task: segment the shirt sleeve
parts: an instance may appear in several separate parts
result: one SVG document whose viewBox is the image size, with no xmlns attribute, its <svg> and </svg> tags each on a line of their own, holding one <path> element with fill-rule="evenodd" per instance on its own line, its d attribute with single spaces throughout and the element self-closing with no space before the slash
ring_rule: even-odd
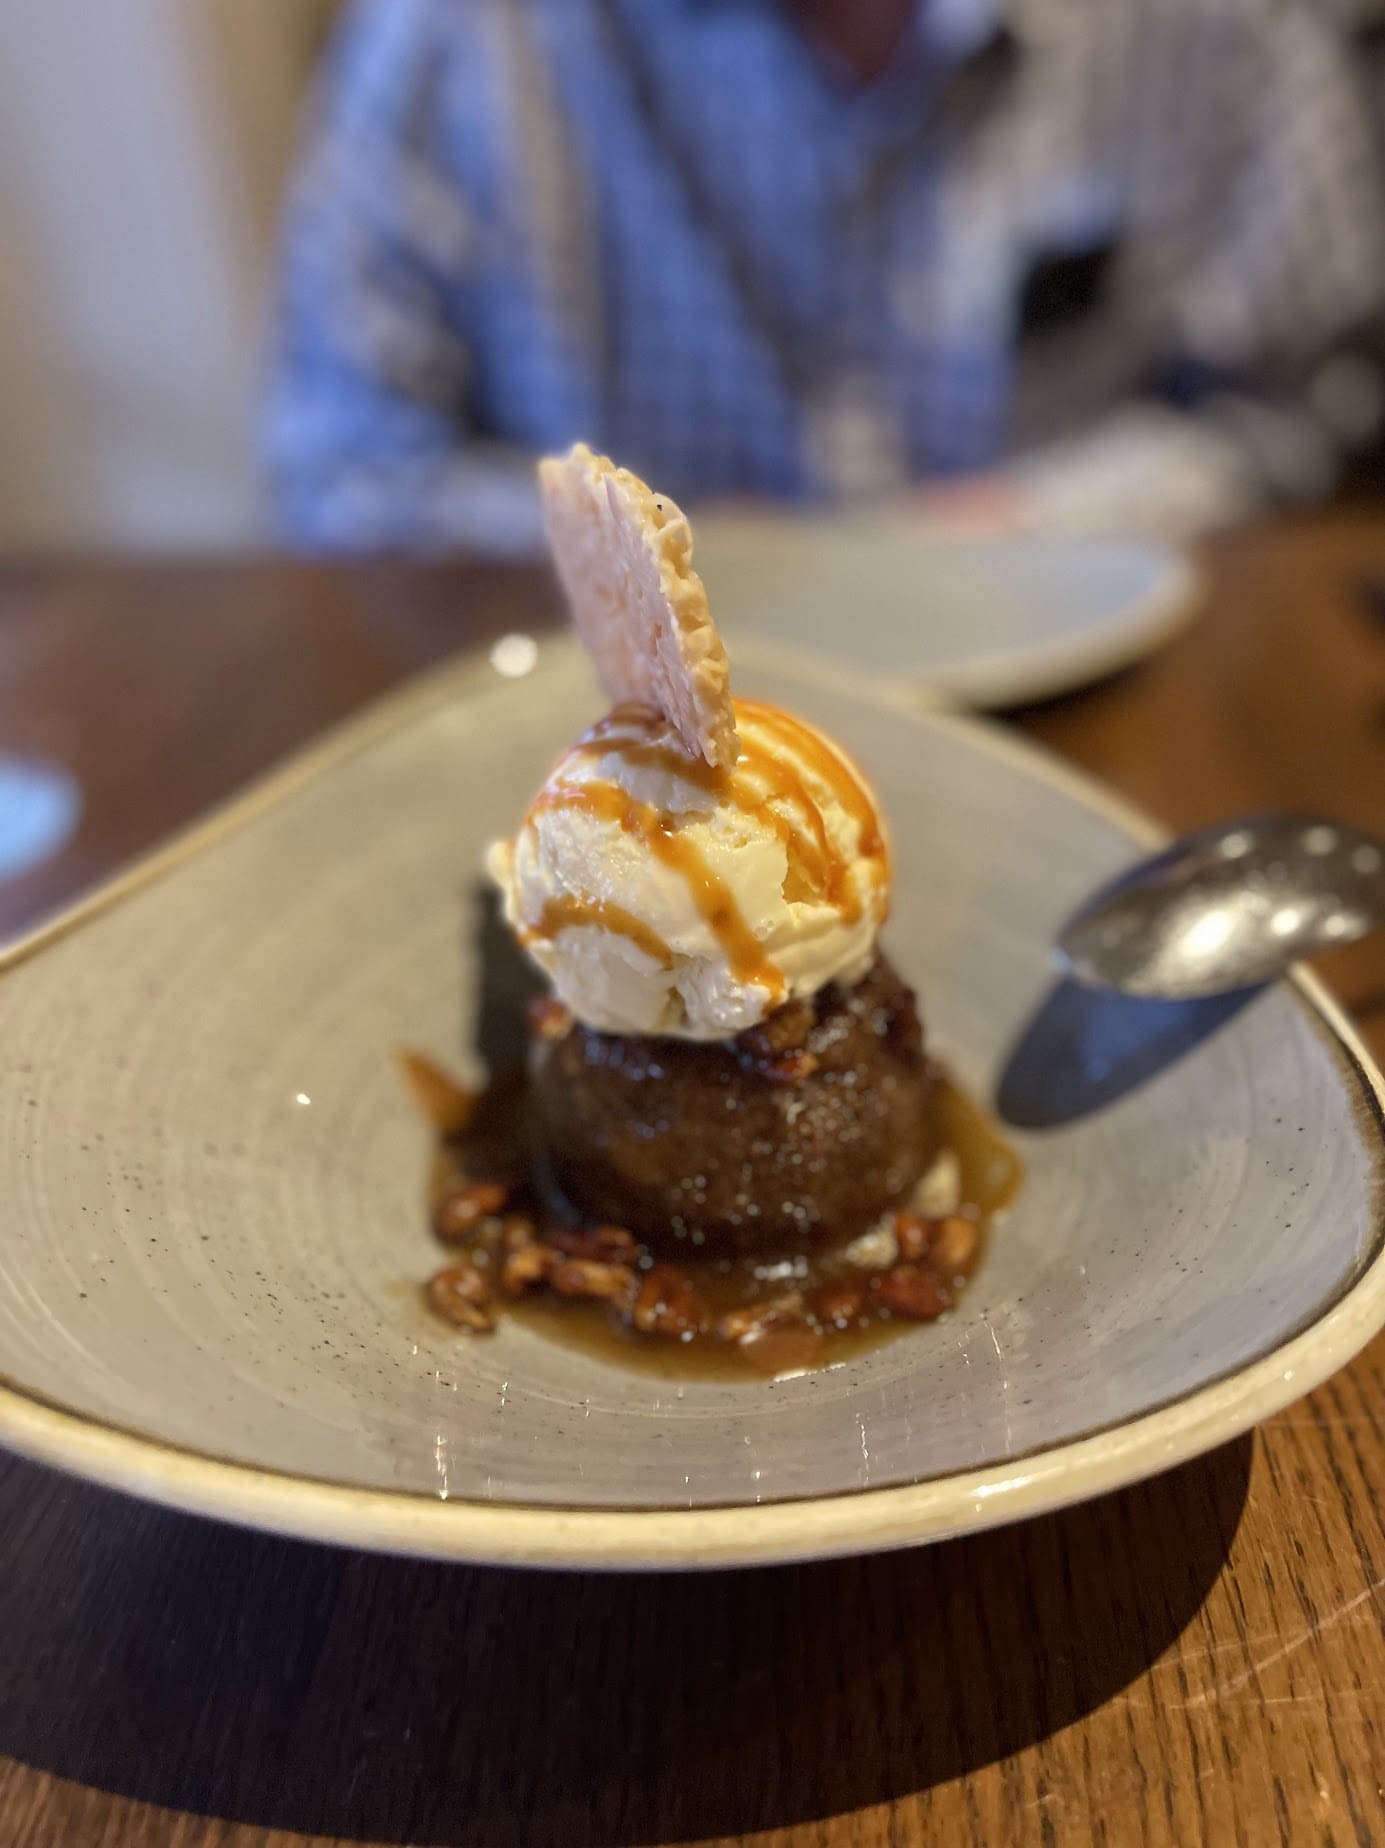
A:
<svg viewBox="0 0 1385 1848">
<path fill-rule="evenodd" d="M 1240 0 L 1235 55 L 1229 55 L 1221 105 L 1242 126 L 1229 183 L 1173 293 L 1168 362 L 1146 400 L 1061 443 L 1019 459 L 1015 471 L 1029 520 L 1044 526 L 1096 530 L 1120 527 L 1187 539 L 1267 505 L 1315 500 L 1331 491 L 1345 453 L 1378 433 L 1384 392 L 1378 360 L 1380 322 L 1385 309 L 1385 205 L 1372 129 L 1341 32 L 1312 0 Z"/>
<path fill-rule="evenodd" d="M 461 547 L 524 555 L 541 542 L 531 458 L 500 444 L 473 440 L 466 414 L 470 360 L 464 335 L 465 307 L 478 236 L 474 213 L 455 159 L 462 123 L 451 120 L 459 9 L 424 0 L 357 0 L 340 29 L 321 78 L 285 217 L 263 439 L 273 510 L 287 541 L 313 550 L 442 552 Z"/>
</svg>

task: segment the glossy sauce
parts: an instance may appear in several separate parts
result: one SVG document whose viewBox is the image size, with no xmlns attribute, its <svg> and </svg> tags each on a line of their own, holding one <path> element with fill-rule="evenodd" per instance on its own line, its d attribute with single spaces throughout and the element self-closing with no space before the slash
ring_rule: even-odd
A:
<svg viewBox="0 0 1385 1848">
<path fill-rule="evenodd" d="M 791 764 L 774 757 L 742 735 L 740 759 L 734 772 L 692 759 L 672 747 L 645 743 L 637 740 L 597 737 L 579 749 L 580 754 L 593 758 L 613 755 L 629 766 L 675 777 L 746 813 L 758 813 L 784 844 L 791 875 L 813 895 L 835 903 L 845 884 L 845 864 L 832 850 L 820 812 Z M 771 794 L 803 811 L 804 823 L 764 805 Z M 749 770 L 762 780 L 759 785 L 745 774 Z"/>
<path fill-rule="evenodd" d="M 756 1373 L 736 1347 L 709 1338 L 680 1343 L 637 1335 L 617 1320 L 603 1304 L 537 1292 L 519 1299 L 496 1302 L 501 1322 L 512 1320 L 544 1337 L 609 1364 L 668 1380 L 754 1381 Z M 974 1269 L 984 1261 L 991 1224 L 1018 1192 L 1022 1173 L 1018 1158 L 980 1107 L 946 1076 L 939 1080 L 935 1102 L 940 1148 L 956 1156 L 960 1178 L 960 1212 L 979 1221 L 981 1241 Z M 676 1266 L 692 1280 L 715 1316 L 774 1296 L 791 1287 L 808 1291 L 840 1277 L 860 1275 L 839 1246 L 797 1257 L 786 1275 L 787 1262 L 759 1257 L 715 1262 L 682 1257 Z M 872 1319 L 863 1325 L 831 1332 L 816 1347 L 810 1365 L 816 1369 L 836 1365 L 915 1331 L 924 1339 L 923 1325 L 904 1320 Z M 512 1172 L 522 1137 L 523 1085 L 517 1080 L 513 1089 L 491 1101 L 490 1117 L 497 1169 Z M 441 1144 L 432 1177 L 431 1204 L 466 1176 L 455 1144 Z"/>
<path fill-rule="evenodd" d="M 519 930 L 523 941 L 541 940 L 550 941 L 564 928 L 576 926 L 596 926 L 613 935 L 624 937 L 664 968 L 671 966 L 672 956 L 668 947 L 653 929 L 631 913 L 609 901 L 584 899 L 570 895 L 547 901 L 536 931 Z"/>
<path fill-rule="evenodd" d="M 860 834 L 859 855 L 877 867 L 879 876 L 887 880 L 889 871 L 887 846 L 881 819 L 867 784 L 845 755 L 802 721 L 779 708 L 756 702 L 746 702 L 742 708 L 746 716 L 780 738 L 790 749 L 811 765 L 816 775 L 831 788 L 836 801 L 855 820 Z"/>
</svg>

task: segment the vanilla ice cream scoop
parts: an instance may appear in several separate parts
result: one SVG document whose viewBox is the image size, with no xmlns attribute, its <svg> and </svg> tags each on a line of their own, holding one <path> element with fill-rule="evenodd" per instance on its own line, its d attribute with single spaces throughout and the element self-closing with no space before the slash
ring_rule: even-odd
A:
<svg viewBox="0 0 1385 1848">
<path fill-rule="evenodd" d="M 739 755 L 734 766 L 710 764 L 688 752 L 671 723 L 647 707 L 621 705 L 565 753 L 536 796 L 514 840 L 493 846 L 488 863 L 513 928 L 573 1014 L 595 1030 L 710 1040 L 728 1038 L 756 1024 L 789 999 L 810 996 L 830 980 L 853 984 L 869 969 L 889 901 L 887 843 L 876 800 L 862 773 L 839 747 L 804 721 L 765 704 L 735 702 Z"/>
</svg>

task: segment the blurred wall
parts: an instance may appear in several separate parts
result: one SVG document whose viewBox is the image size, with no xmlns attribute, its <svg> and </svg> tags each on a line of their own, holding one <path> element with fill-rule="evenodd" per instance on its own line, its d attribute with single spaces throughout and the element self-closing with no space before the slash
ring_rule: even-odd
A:
<svg viewBox="0 0 1385 1848">
<path fill-rule="evenodd" d="M 67 545 L 227 546 L 252 542 L 261 529 L 250 430 L 274 212 L 302 82 L 330 6 L 322 0 L 10 0 L 0 11 L 0 547 Z"/>
</svg>

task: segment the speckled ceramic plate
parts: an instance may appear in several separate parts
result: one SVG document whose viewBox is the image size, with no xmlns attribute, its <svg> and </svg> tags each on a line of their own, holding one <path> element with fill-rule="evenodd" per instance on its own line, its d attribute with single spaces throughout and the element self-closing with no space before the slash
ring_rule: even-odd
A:
<svg viewBox="0 0 1385 1848">
<path fill-rule="evenodd" d="M 872 771 L 895 825 L 898 875 L 889 946 L 922 993 L 934 1041 L 973 1090 L 1000 1099 L 1028 1165 L 1028 1183 L 956 1313 L 835 1369 L 781 1382 L 661 1384 L 508 1327 L 480 1342 L 428 1320 L 415 1287 L 436 1261 L 421 1209 L 429 1139 L 398 1088 L 391 1053 L 402 1041 L 458 1059 L 480 1022 L 474 869 L 595 699 L 583 665 L 556 643 L 517 681 L 474 662 L 423 686 L 328 742 L 9 957 L 0 976 L 0 1435 L 14 1448 L 140 1495 L 285 1532 L 428 1555 L 561 1564 L 704 1566 L 904 1545 L 1013 1518 L 1117 1486 L 1231 1437 L 1340 1366 L 1383 1321 L 1381 1083 L 1315 985 L 1297 981 L 1212 1009 L 1095 1003 L 1053 988 L 1048 948 L 1058 921 L 1143 840 L 1138 824 L 1046 760 L 974 721 L 921 717 L 866 696 L 743 674 L 743 687 L 797 705 L 840 735 Z"/>
<path fill-rule="evenodd" d="M 697 523 L 697 561 L 734 658 L 744 658 L 745 644 L 767 645 L 854 675 L 877 676 L 929 699 L 991 709 L 1044 698 L 1100 678 L 1156 650 L 1192 616 L 1199 593 L 1198 575 L 1186 557 L 1165 547 L 1134 539 L 951 533 L 914 518 L 875 514 L 806 517 L 707 513 Z"/>
</svg>

